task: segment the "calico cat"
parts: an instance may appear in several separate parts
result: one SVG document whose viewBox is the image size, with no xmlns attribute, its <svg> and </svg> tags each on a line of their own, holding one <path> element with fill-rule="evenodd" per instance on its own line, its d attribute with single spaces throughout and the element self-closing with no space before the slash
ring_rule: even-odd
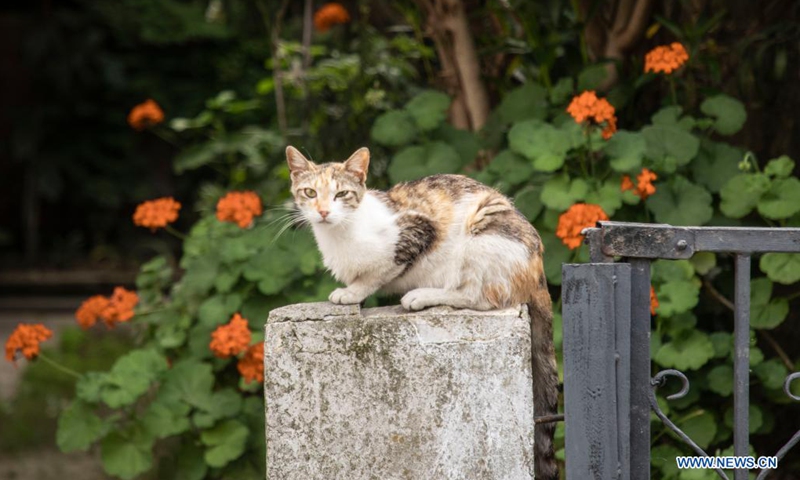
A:
<svg viewBox="0 0 800 480">
<path fill-rule="evenodd" d="M 334 290 L 328 299 L 335 304 L 357 304 L 379 290 L 403 295 L 401 303 L 408 311 L 443 305 L 478 310 L 499 309 L 527 303 L 531 317 L 534 390 L 534 407 L 537 416 L 556 414 L 558 379 L 552 337 L 552 309 L 542 262 L 543 246 L 537 231 L 504 195 L 472 179 L 458 175 L 436 175 L 396 185 L 386 192 L 368 190 L 365 185 L 370 157 L 368 149 L 362 147 L 343 163 L 314 164 L 293 147 L 289 146 L 286 151 L 296 206 L 305 221 L 310 224 L 326 267 L 347 287 Z M 549 423 L 535 425 L 535 474 L 537 480 L 551 480 L 559 478 L 552 442 L 554 426 Z"/>
</svg>

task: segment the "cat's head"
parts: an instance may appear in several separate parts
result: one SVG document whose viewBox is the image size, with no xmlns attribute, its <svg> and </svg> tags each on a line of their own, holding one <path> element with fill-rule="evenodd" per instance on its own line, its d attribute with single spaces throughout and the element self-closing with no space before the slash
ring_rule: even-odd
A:
<svg viewBox="0 0 800 480">
<path fill-rule="evenodd" d="M 292 183 L 291 190 L 298 208 L 306 220 L 311 224 L 330 225 L 338 225 L 347 219 L 358 207 L 366 191 L 366 179 L 370 156 L 368 148 L 360 148 L 345 161 L 341 163 L 332 162 L 318 165 L 308 160 L 294 147 L 288 145 L 286 152 Z"/>
</svg>

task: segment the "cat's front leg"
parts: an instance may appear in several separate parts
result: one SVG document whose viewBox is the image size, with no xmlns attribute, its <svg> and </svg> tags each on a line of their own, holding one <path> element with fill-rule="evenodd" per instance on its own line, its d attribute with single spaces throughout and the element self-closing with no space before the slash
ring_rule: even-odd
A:
<svg viewBox="0 0 800 480">
<path fill-rule="evenodd" d="M 381 277 L 375 276 L 361 276 L 344 288 L 336 288 L 329 296 L 329 301 L 335 304 L 359 304 L 382 287 L 384 283 Z"/>
<path fill-rule="evenodd" d="M 329 296 L 329 300 L 331 303 L 344 305 L 349 304 L 358 304 L 365 300 L 365 299 L 374 292 L 369 292 L 362 288 L 352 288 L 352 286 L 344 288 L 336 288 Z"/>
</svg>

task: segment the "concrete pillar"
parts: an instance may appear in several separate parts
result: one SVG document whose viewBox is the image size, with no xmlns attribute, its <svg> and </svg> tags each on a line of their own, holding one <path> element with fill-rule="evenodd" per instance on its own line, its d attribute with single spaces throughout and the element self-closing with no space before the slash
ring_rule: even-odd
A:
<svg viewBox="0 0 800 480">
<path fill-rule="evenodd" d="M 265 330 L 265 370 L 267 473 L 268 480 L 393 479 L 484 479 L 520 480 L 533 478 L 533 413 L 529 316 L 525 307 L 489 312 L 479 312 L 438 307 L 419 312 L 407 312 L 398 306 L 364 309 L 354 306 L 338 306 L 326 302 L 287 306 L 271 312 Z"/>
</svg>

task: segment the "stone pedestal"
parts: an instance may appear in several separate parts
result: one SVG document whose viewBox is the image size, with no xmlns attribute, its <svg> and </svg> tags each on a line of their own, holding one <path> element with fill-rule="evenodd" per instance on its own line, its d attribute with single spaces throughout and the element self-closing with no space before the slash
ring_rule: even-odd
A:
<svg viewBox="0 0 800 480">
<path fill-rule="evenodd" d="M 265 330 L 265 369 L 267 476 L 268 480 L 295 480 L 485 479 L 520 480 L 533 478 L 533 411 L 529 317 L 525 308 L 483 312 L 438 307 L 419 312 L 407 312 L 398 306 L 364 309 L 354 306 L 338 306 L 326 302 L 294 305 L 271 311 Z"/>
</svg>

